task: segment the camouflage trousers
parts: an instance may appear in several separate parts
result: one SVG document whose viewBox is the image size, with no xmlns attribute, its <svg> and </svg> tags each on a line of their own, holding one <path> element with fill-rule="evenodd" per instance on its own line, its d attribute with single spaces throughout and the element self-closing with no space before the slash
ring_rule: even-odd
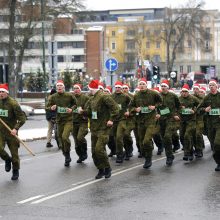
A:
<svg viewBox="0 0 220 220">
<path fill-rule="evenodd" d="M 91 135 L 91 139 L 92 155 L 93 161 L 95 165 L 98 169 L 102 169 L 109 168 L 110 166 L 110 165 L 107 154 L 106 150 L 106 146 L 109 140 L 109 132 L 103 131 L 98 131 L 96 132 L 92 132 Z"/>
<path fill-rule="evenodd" d="M 87 155 L 87 142 L 85 138 L 85 137 L 88 133 L 88 123 L 86 122 L 84 123 L 74 123 L 73 126 L 72 134 L 74 139 L 75 145 L 75 150 L 78 156 L 81 157 Z"/>
<path fill-rule="evenodd" d="M 71 142 L 69 138 L 73 128 L 73 124 L 72 121 L 67 121 L 69 122 L 59 122 L 57 125 L 57 129 L 59 144 L 61 144 L 61 147 L 64 154 L 70 152 L 71 148 Z"/>
<path fill-rule="evenodd" d="M 10 159 L 10 158 L 9 154 L 5 151 L 5 144 L 7 144 L 10 152 L 11 154 L 12 163 L 13 169 L 20 169 L 20 159 L 18 153 L 19 144 L 18 140 L 9 133 L 10 132 L 6 130 L 2 131 L 1 129 L 0 134 L 0 157 L 4 160 Z"/>
</svg>

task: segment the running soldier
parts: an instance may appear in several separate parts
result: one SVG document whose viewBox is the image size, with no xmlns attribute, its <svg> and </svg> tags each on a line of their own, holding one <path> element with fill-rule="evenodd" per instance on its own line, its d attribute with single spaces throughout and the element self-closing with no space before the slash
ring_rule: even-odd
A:
<svg viewBox="0 0 220 220">
<path fill-rule="evenodd" d="M 55 111 L 57 112 L 56 117 L 57 128 L 59 144 L 61 145 L 62 151 L 65 158 L 65 161 L 64 166 L 69 167 L 71 160 L 70 154 L 71 142 L 69 138 L 73 128 L 73 110 L 76 109 L 76 98 L 72 96 L 72 94 L 65 92 L 65 88 L 64 84 L 62 80 L 58 80 L 56 85 L 57 93 L 53 94 L 48 101 L 48 103 L 46 107 L 46 109 L 50 110 Z"/>
<path fill-rule="evenodd" d="M 218 92 L 218 85 L 216 81 L 214 80 L 210 80 L 209 85 L 210 93 L 204 97 L 203 101 L 202 101 L 198 107 L 198 111 L 200 111 L 208 113 L 208 121 L 207 125 L 208 131 L 208 138 L 210 142 L 212 150 L 213 150 L 213 157 L 217 165 L 217 166 L 214 171 L 220 171 L 220 92 Z"/>
<path fill-rule="evenodd" d="M 86 113 L 90 119 L 91 138 L 92 152 L 92 156 L 95 166 L 99 169 L 98 173 L 94 178 L 99 179 L 105 176 L 105 178 L 110 178 L 111 174 L 111 169 L 110 165 L 106 151 L 106 144 L 108 143 L 109 137 L 113 123 L 113 122 L 119 113 L 119 108 L 115 102 L 110 96 L 105 94 L 98 88 L 99 84 L 99 80 L 92 80 L 88 86 L 90 91 L 92 95 L 87 104 Z"/>
<path fill-rule="evenodd" d="M 6 172 L 10 172 L 12 166 L 12 175 L 11 180 L 16 180 L 19 178 L 20 160 L 18 152 L 19 146 L 19 142 L 16 138 L 15 135 L 17 135 L 19 128 L 25 123 L 26 119 L 26 118 L 19 105 L 16 100 L 15 100 L 9 96 L 8 84 L 0 84 L 0 118 L 10 127 L 12 131 L 10 132 L 6 129 L 2 123 L 0 121 L 0 156 L 5 162 L 5 170 Z M 11 157 L 5 150 L 5 142 L 8 146 L 9 150 L 11 154 Z"/>
<path fill-rule="evenodd" d="M 140 90 L 137 94 L 134 95 L 134 98 L 131 107 L 131 112 L 138 113 L 137 119 L 138 127 L 139 142 L 141 149 L 141 153 L 145 158 L 145 162 L 143 166 L 143 168 L 147 168 L 151 167 L 152 163 L 152 156 L 153 146 L 152 139 L 155 132 L 156 122 L 156 111 L 158 106 L 161 105 L 162 100 L 160 96 L 157 92 L 147 89 L 147 82 L 145 78 L 143 78 L 139 81 L 138 86 Z"/>
<path fill-rule="evenodd" d="M 72 132 L 75 144 L 75 150 L 79 158 L 77 161 L 77 163 L 81 163 L 85 160 L 86 160 L 88 156 L 87 153 L 87 142 L 85 138 L 85 137 L 88 133 L 88 118 L 83 115 L 82 112 L 84 109 L 86 104 L 89 99 L 89 97 L 81 92 L 82 88 L 82 85 L 80 84 L 74 84 L 73 87 L 73 95 L 75 96 L 77 103 L 77 107 L 73 112 L 73 130 Z"/>
</svg>

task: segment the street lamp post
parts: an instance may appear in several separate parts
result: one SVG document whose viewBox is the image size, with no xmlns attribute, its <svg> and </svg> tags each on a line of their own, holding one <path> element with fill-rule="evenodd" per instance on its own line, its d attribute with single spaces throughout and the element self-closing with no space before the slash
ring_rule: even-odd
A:
<svg viewBox="0 0 220 220">
<path fill-rule="evenodd" d="M 23 74 L 24 73 L 20 72 L 18 74 L 20 77 L 20 83 L 18 84 L 20 84 L 19 88 L 20 94 L 20 99 L 22 100 L 20 100 L 22 103 L 23 99 Z"/>
</svg>

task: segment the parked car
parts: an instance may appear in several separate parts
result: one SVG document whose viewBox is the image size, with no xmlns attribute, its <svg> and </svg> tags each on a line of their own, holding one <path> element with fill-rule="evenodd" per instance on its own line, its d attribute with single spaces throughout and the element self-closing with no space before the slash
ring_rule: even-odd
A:
<svg viewBox="0 0 220 220">
<path fill-rule="evenodd" d="M 26 105 L 20 105 L 20 106 L 22 110 L 26 116 L 27 117 L 32 116 L 30 115 L 34 115 L 34 108 L 30 106 Z"/>
</svg>

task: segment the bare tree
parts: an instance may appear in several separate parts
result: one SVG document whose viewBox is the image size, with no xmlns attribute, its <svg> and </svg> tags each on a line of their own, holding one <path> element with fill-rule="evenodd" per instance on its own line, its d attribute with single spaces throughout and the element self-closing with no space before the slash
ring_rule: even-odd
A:
<svg viewBox="0 0 220 220">
<path fill-rule="evenodd" d="M 8 52 L 9 74 L 9 87 L 11 96 L 15 97 L 16 95 L 18 84 L 16 83 L 19 71 L 21 73 L 22 62 L 24 55 L 25 49 L 27 49 L 28 41 L 35 35 L 34 30 L 36 26 L 37 22 L 41 22 L 43 18 L 44 19 L 52 21 L 61 15 L 71 17 L 74 21 L 74 13 L 80 10 L 85 8 L 81 0 L 9 0 L 9 37 Z M 44 14 L 35 12 L 40 8 L 42 2 L 44 5 Z M 16 16 L 20 15 L 20 25 L 16 20 Z"/>
<path fill-rule="evenodd" d="M 201 9 L 205 3 L 202 1 L 195 1 L 191 0 L 185 5 L 180 8 L 176 9 L 167 8 L 167 9 L 163 25 L 161 28 L 163 30 L 163 34 L 161 35 L 161 39 L 165 41 L 166 47 L 166 64 L 168 73 L 173 71 L 174 61 L 175 63 L 177 50 L 183 44 L 186 37 L 190 37 L 195 39 L 195 34 L 200 33 L 201 38 L 204 34 L 203 19 L 206 13 Z"/>
</svg>

